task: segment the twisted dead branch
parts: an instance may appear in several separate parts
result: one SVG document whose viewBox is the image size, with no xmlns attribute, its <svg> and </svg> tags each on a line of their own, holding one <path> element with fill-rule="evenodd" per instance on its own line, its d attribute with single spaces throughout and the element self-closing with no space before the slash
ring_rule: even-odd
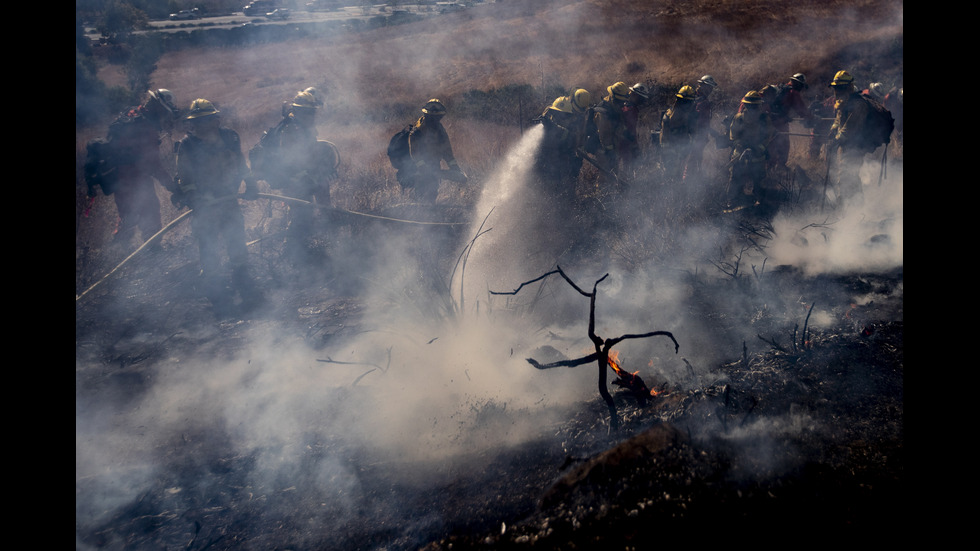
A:
<svg viewBox="0 0 980 551">
<path fill-rule="evenodd" d="M 599 370 L 598 389 L 610 412 L 610 425 L 612 429 L 618 429 L 619 423 L 617 408 L 614 401 L 607 388 L 607 369 L 610 365 L 609 352 L 617 344 L 625 340 L 661 336 L 667 337 L 675 344 L 675 354 L 679 349 L 679 343 L 669 331 L 654 331 L 638 334 L 626 334 L 619 337 L 603 339 L 595 333 L 595 305 L 597 293 L 597 286 L 608 277 L 608 272 L 595 282 L 591 292 L 585 291 L 567 276 L 559 265 L 555 269 L 531 280 L 521 283 L 515 290 L 508 292 L 500 292 L 490 291 L 492 295 L 515 295 L 523 288 L 528 285 L 544 279 L 554 274 L 558 274 L 574 289 L 580 294 L 590 299 L 590 309 L 588 329 L 588 335 L 595 348 L 595 352 L 581 358 L 543 364 L 531 358 L 526 359 L 534 368 L 545 369 L 556 367 L 573 367 L 597 361 Z M 638 376 L 632 384 L 623 385 L 630 387 L 642 387 L 645 391 L 646 387 Z"/>
</svg>

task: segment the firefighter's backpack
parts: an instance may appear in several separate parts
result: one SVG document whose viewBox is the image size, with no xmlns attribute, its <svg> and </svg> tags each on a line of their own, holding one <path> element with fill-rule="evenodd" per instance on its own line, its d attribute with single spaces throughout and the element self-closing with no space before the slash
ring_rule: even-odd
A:
<svg viewBox="0 0 980 551">
<path fill-rule="evenodd" d="M 865 137 L 868 146 L 874 149 L 882 145 L 888 144 L 892 133 L 894 129 L 894 118 L 888 109 L 880 102 L 875 99 L 861 93 L 860 97 L 867 103 L 869 108 L 866 123 L 864 127 Z"/>
<path fill-rule="evenodd" d="M 117 188 L 119 182 L 118 177 L 118 167 L 122 165 L 132 163 L 134 159 L 132 153 L 127 150 L 128 143 L 133 141 L 131 130 L 137 117 L 122 114 L 109 125 L 106 137 L 96 139 L 86 144 L 86 158 L 83 170 L 84 177 L 88 186 L 88 196 L 95 196 L 95 188 L 100 188 L 105 195 L 111 195 Z"/>
<path fill-rule="evenodd" d="M 113 144 L 109 138 L 104 139 L 100 138 L 89 142 L 86 146 L 86 158 L 83 170 L 89 196 L 94 197 L 96 188 L 101 189 L 104 195 L 110 195 L 115 191 L 118 184 L 118 171 L 111 152 Z"/>
<path fill-rule="evenodd" d="M 387 154 L 392 165 L 398 172 L 410 166 L 410 152 L 409 139 L 414 129 L 414 125 L 408 125 L 391 137 L 387 149 Z"/>
</svg>

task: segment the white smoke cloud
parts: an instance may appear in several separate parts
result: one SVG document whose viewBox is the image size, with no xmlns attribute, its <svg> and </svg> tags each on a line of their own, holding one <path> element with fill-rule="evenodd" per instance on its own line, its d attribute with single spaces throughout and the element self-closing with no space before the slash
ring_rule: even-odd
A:
<svg viewBox="0 0 980 551">
<path fill-rule="evenodd" d="M 827 208 L 825 212 L 808 212 L 801 215 L 778 215 L 773 221 L 774 239 L 768 243 L 765 251 L 771 266 L 783 264 L 796 267 L 810 275 L 825 273 L 848 273 L 888 271 L 903 266 L 903 173 L 899 167 L 893 166 L 887 171 L 888 177 L 879 183 L 880 162 L 866 161 L 861 171 L 863 194 L 862 201 L 852 201 L 836 209 Z M 827 192 L 832 205 L 835 198 L 832 189 Z"/>
</svg>

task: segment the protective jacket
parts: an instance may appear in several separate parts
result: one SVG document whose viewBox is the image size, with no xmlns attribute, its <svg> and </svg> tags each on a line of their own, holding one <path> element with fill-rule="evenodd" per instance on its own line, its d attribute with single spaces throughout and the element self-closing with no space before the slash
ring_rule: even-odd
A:
<svg viewBox="0 0 980 551">
<path fill-rule="evenodd" d="M 769 113 L 760 109 L 755 111 L 747 109 L 736 114 L 732 121 L 730 129 L 730 136 L 733 146 L 733 158 L 745 159 L 749 156 L 753 159 L 765 159 L 768 145 L 774 134 L 775 130 Z"/>
<path fill-rule="evenodd" d="M 628 133 L 623 111 L 624 102 L 613 99 L 607 95 L 595 109 L 593 118 L 600 151 L 610 158 L 614 158 L 629 143 Z"/>
<path fill-rule="evenodd" d="M 132 109 L 111 125 L 109 129 L 109 140 L 112 145 L 112 162 L 121 172 L 120 177 L 129 178 L 142 176 L 163 178 L 166 173 L 161 162 L 159 149 L 161 144 L 159 124 L 148 116 L 143 106 Z"/>
<path fill-rule="evenodd" d="M 552 186 L 551 193 L 561 195 L 574 191 L 575 180 L 582 166 L 582 158 L 577 155 L 577 150 L 584 147 L 586 136 L 586 126 L 588 111 L 576 111 L 567 95 L 556 99 L 542 114 L 539 118 L 543 126 L 544 134 L 537 160 L 537 169 L 548 185 Z"/>
<path fill-rule="evenodd" d="M 733 146 L 730 168 L 729 199 L 740 191 L 746 196 L 752 196 L 760 186 L 766 175 L 767 146 L 775 133 L 770 114 L 760 106 L 754 109 L 746 108 L 734 116 L 730 128 L 730 136 Z"/>
<path fill-rule="evenodd" d="M 434 203 L 437 197 L 440 181 L 445 178 L 462 182 L 466 179 L 455 158 L 448 134 L 438 117 L 429 117 L 422 115 L 415 124 L 408 139 L 408 145 L 411 167 L 405 175 L 400 170 L 398 176 L 403 187 L 414 188 L 419 200 L 426 203 Z M 443 172 L 442 162 L 446 163 L 449 171 Z"/>
<path fill-rule="evenodd" d="M 329 185 L 337 176 L 337 169 L 340 161 L 338 152 L 332 143 L 322 140 L 318 140 L 315 125 L 302 122 L 291 113 L 284 120 L 268 156 L 273 158 L 261 164 L 268 165 L 256 167 L 254 161 L 252 168 L 259 178 L 265 179 L 275 188 L 283 188 L 296 197 L 307 199 L 311 199 L 315 196 L 318 203 L 329 203 Z M 274 175 L 266 174 L 270 169 L 279 173 Z"/>
<path fill-rule="evenodd" d="M 835 119 L 830 130 L 830 137 L 835 140 L 837 144 L 846 150 L 865 153 L 872 152 L 876 148 L 865 139 L 865 125 L 868 118 L 870 106 L 860 96 L 860 92 L 856 91 L 835 102 Z"/>
<path fill-rule="evenodd" d="M 805 125 L 811 126 L 814 118 L 812 113 L 807 107 L 801 92 L 797 89 L 793 88 L 791 84 L 784 84 L 780 88 L 770 109 L 773 123 L 777 129 L 783 130 L 787 128 L 794 115 L 804 120 Z"/>
<path fill-rule="evenodd" d="M 698 115 L 693 101 L 678 100 L 673 106 L 665 112 L 662 118 L 662 130 L 660 136 L 660 145 L 669 147 L 690 145 L 697 131 Z"/>
<path fill-rule="evenodd" d="M 441 170 L 441 162 L 445 161 L 450 170 L 459 170 L 458 164 L 455 159 L 449 136 L 440 120 L 432 119 L 422 116 L 417 121 L 409 138 L 409 149 L 411 157 L 416 169 L 423 172 L 437 172 Z"/>
<path fill-rule="evenodd" d="M 118 237 L 128 238 L 131 231 L 138 227 L 144 241 L 162 228 L 159 200 L 155 192 L 154 178 L 164 185 L 170 185 L 169 175 L 164 168 L 160 156 L 160 124 L 150 116 L 143 105 L 130 110 L 110 125 L 108 136 L 108 163 L 115 167 L 116 175 L 115 200 L 120 218 Z"/>
<path fill-rule="evenodd" d="M 188 134 L 175 145 L 175 152 L 177 172 L 175 180 L 180 192 L 185 195 L 192 194 L 199 198 L 212 199 L 237 194 L 244 178 L 250 173 L 242 152 L 239 135 L 233 130 L 226 128 L 219 128 L 219 139 L 213 142 L 204 140 L 192 134 Z"/>
</svg>

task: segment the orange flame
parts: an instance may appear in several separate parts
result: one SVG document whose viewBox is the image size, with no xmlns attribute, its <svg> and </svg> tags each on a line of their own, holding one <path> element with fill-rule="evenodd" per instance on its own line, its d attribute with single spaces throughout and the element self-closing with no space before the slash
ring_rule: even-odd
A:
<svg viewBox="0 0 980 551">
<path fill-rule="evenodd" d="M 631 388 L 635 388 L 640 387 L 645 389 L 645 383 L 638 377 L 639 371 L 636 371 L 631 374 L 622 368 L 620 364 L 618 351 L 610 350 L 607 357 L 609 365 L 622 381 Z M 653 389 L 649 389 L 650 396 L 657 396 L 658 392 Z"/>
</svg>

